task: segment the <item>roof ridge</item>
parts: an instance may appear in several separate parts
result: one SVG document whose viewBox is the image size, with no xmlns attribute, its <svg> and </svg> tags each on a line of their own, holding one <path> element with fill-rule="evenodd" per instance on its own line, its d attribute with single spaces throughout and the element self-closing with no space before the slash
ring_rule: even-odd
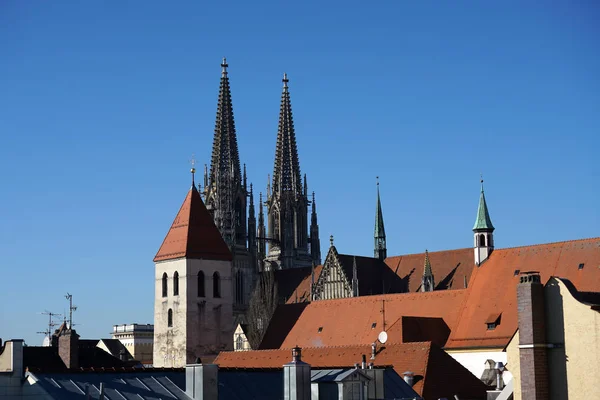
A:
<svg viewBox="0 0 600 400">
<path fill-rule="evenodd" d="M 526 245 L 517 246 L 501 248 L 496 248 L 495 251 L 504 250 L 516 249 L 528 247 L 537 247 L 551 245 L 564 244 L 569 243 L 589 241 L 600 240 L 600 235 L 599 237 L 595 237 L 575 239 L 560 241 L 551 242 L 545 243 L 541 243 Z"/>
<path fill-rule="evenodd" d="M 452 249 L 429 251 L 429 254 L 432 254 L 444 252 L 454 252 L 463 251 L 467 250 L 472 251 L 472 247 L 466 247 L 464 248 Z M 413 253 L 403 254 L 388 256 L 386 259 L 402 257 L 413 256 L 423 255 L 425 252 L 420 252 L 418 253 Z"/>
</svg>

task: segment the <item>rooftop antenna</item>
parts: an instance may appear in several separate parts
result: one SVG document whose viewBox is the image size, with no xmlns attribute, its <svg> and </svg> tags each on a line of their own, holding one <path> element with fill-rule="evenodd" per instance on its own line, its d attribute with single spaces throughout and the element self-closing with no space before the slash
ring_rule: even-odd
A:
<svg viewBox="0 0 600 400">
<path fill-rule="evenodd" d="M 46 310 L 40 314 L 49 316 L 48 326 L 47 330 L 38 332 L 36 333 L 47 335 L 49 346 L 51 343 L 51 336 L 53 332 L 53 327 L 59 325 L 53 321 L 53 317 L 57 317 L 62 315 L 63 314 L 54 313 Z"/>
<path fill-rule="evenodd" d="M 66 299 L 69 300 L 69 319 L 68 321 L 69 329 L 73 329 L 72 328 L 74 325 L 72 321 L 72 317 L 73 311 L 76 311 L 78 307 L 73 305 L 73 299 L 72 301 L 73 296 L 67 292 L 67 293 L 65 296 Z"/>
</svg>

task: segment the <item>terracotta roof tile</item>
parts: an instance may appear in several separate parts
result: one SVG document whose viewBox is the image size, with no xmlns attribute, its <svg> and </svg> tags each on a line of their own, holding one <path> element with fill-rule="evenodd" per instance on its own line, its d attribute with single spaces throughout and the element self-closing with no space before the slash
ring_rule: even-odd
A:
<svg viewBox="0 0 600 400">
<path fill-rule="evenodd" d="M 451 348 L 476 347 L 505 347 L 518 328 L 516 289 L 519 278 L 519 272 L 536 271 L 540 273 L 542 282 L 546 282 L 552 276 L 568 279 L 580 292 L 600 292 L 600 237 L 580 240 L 494 250 L 490 257 L 479 267 L 474 269 L 458 324 L 452 331 L 446 347 Z M 486 323 L 491 314 L 501 314 L 500 323 L 493 329 L 488 330 Z M 584 264 L 582 269 L 578 269 L 580 264 Z"/>
<path fill-rule="evenodd" d="M 371 345 L 361 345 L 318 347 L 302 347 L 302 359 L 315 368 L 351 367 L 356 363 L 360 363 L 363 354 L 367 356 L 367 362 L 373 362 L 374 366 L 392 366 L 400 376 L 407 371 L 413 372 L 415 376 L 414 390 L 427 399 L 436 399 L 457 394 L 461 397 L 472 398 L 480 398 L 485 395 L 486 386 L 478 379 L 437 346 L 428 342 L 400 344 L 387 343 L 379 348 L 375 360 L 370 360 Z M 221 368 L 279 368 L 291 360 L 291 349 L 278 349 L 241 352 L 221 352 L 214 362 Z"/>
<path fill-rule="evenodd" d="M 190 258 L 232 261 L 232 255 L 215 225 L 196 188 L 192 186 L 185 199 L 172 225 L 155 257 L 153 262 L 168 260 L 185 257 Z"/>
<path fill-rule="evenodd" d="M 463 249 L 451 250 L 432 252 L 428 252 L 433 274 L 435 279 L 436 290 L 445 289 L 464 289 L 464 278 L 469 281 L 473 270 L 475 266 L 474 261 L 474 254 L 472 248 L 467 248 Z M 404 282 L 404 291 L 415 292 L 420 289 L 424 267 L 425 253 L 394 256 L 386 258 L 385 262 Z"/>
<path fill-rule="evenodd" d="M 402 342 L 402 316 L 442 318 L 451 331 L 455 327 L 466 290 L 454 290 L 450 291 L 437 291 L 425 293 L 410 293 L 369 296 L 341 299 L 315 301 L 308 304 L 283 342 L 282 347 L 292 347 L 296 345 L 303 347 L 311 347 L 341 345 L 369 344 L 375 341 L 378 335 L 383 329 L 383 304 L 385 303 L 385 326 L 390 342 Z"/>
</svg>

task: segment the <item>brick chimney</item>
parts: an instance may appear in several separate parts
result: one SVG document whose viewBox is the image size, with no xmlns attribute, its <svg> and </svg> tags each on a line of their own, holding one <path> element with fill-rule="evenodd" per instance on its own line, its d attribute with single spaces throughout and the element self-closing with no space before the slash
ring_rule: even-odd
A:
<svg viewBox="0 0 600 400">
<path fill-rule="evenodd" d="M 74 329 L 68 329 L 63 331 L 58 338 L 58 352 L 60 357 L 65 365 L 69 369 L 75 369 L 79 368 L 79 351 L 78 342 L 79 336 Z"/>
<path fill-rule="evenodd" d="M 549 391 L 545 320 L 544 292 L 539 273 L 535 272 L 526 272 L 521 275 L 517 288 L 519 343 L 520 362 L 521 390 L 523 400 L 549 400 Z"/>
<path fill-rule="evenodd" d="M 297 347 L 292 349 L 292 361 L 283 366 L 284 374 L 284 400 L 311 400 L 311 370 L 310 365 L 302 361 L 301 356 L 301 348 Z"/>
</svg>

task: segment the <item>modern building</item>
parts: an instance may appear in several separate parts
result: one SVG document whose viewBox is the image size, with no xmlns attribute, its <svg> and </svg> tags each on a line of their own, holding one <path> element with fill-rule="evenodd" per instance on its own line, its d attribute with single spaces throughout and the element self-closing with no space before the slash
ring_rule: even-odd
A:
<svg viewBox="0 0 600 400">
<path fill-rule="evenodd" d="M 152 366 L 154 333 L 154 325 L 150 324 L 140 324 L 134 323 L 132 324 L 128 324 L 114 325 L 111 335 L 113 339 L 119 340 L 131 354 L 134 359 L 147 366 Z"/>
</svg>

